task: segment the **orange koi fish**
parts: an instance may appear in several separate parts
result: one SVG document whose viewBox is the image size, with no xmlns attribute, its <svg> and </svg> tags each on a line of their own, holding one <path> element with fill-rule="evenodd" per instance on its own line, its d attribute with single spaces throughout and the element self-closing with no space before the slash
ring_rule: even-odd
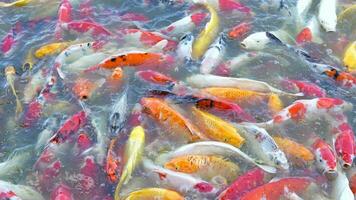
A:
<svg viewBox="0 0 356 200">
<path fill-rule="evenodd" d="M 240 170 L 238 166 L 234 163 L 223 158 L 218 156 L 206 155 L 185 155 L 187 156 L 182 156 L 174 158 L 166 163 L 165 163 L 164 167 L 171 170 L 191 174 L 195 174 L 205 179 L 210 180 L 217 176 L 221 176 L 225 178 L 229 182 L 233 181 L 238 175 Z"/>
<path fill-rule="evenodd" d="M 283 137 L 277 136 L 273 136 L 273 138 L 281 150 L 286 153 L 286 154 L 291 156 L 302 160 L 308 162 L 308 161 L 312 161 L 314 160 L 314 156 L 312 152 L 306 147 L 305 146 L 294 141 L 290 139 Z"/>
<path fill-rule="evenodd" d="M 195 141 L 200 139 L 204 139 L 206 138 L 204 134 L 200 132 L 198 128 L 195 126 L 187 119 L 182 115 L 176 111 L 165 102 L 164 100 L 156 98 L 142 98 L 141 100 L 141 104 L 143 107 L 143 112 L 146 113 L 161 123 L 163 123 L 170 127 L 178 128 L 180 132 L 182 132 L 188 137 L 190 141 Z"/>
<path fill-rule="evenodd" d="M 120 54 L 121 55 L 112 56 L 99 63 L 98 67 L 108 69 L 112 69 L 117 67 L 132 66 L 150 66 L 154 67 L 161 66 L 165 66 L 173 63 L 173 57 L 166 55 L 158 53 L 140 52 L 130 52 L 132 53 Z"/>
</svg>

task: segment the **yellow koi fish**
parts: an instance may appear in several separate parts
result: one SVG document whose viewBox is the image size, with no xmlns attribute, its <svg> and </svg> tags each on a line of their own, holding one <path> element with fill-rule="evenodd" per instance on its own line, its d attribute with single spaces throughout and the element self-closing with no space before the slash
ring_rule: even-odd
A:
<svg viewBox="0 0 356 200">
<path fill-rule="evenodd" d="M 37 50 L 35 52 L 35 57 L 41 59 L 47 56 L 51 56 L 52 55 L 58 54 L 68 47 L 69 47 L 71 43 L 69 42 L 60 42 L 56 43 L 53 43 L 47 44 L 41 47 Z"/>
<path fill-rule="evenodd" d="M 160 188 L 145 188 L 130 193 L 125 199 L 126 200 L 157 200 L 155 199 L 164 200 L 184 200 L 184 197 L 182 196 L 178 193 L 174 191 L 166 189 Z"/>
<path fill-rule="evenodd" d="M 197 175 L 206 180 L 209 181 L 214 177 L 221 176 L 225 179 L 230 183 L 236 178 L 240 170 L 238 165 L 219 156 L 207 155 L 185 155 L 174 158 L 166 163 L 165 163 L 164 167 L 171 170 L 184 173 L 193 174 Z"/>
<path fill-rule="evenodd" d="M 273 94 L 270 94 L 268 101 L 268 107 L 270 111 L 274 114 L 278 113 L 280 111 L 284 108 L 284 105 L 282 101 L 279 96 L 280 95 L 275 94 L 271 93 Z"/>
<path fill-rule="evenodd" d="M 349 72 L 354 73 L 356 72 L 356 41 L 355 41 L 351 43 L 346 50 L 344 55 L 343 62 L 345 66 Z"/>
<path fill-rule="evenodd" d="M 251 100 L 259 99 L 262 97 L 266 97 L 268 94 L 258 92 L 250 90 L 245 90 L 237 88 L 229 87 L 208 87 L 210 88 L 205 88 L 201 90 L 204 92 L 206 92 L 214 96 L 226 99 L 232 101 L 240 102 L 244 102 L 248 101 L 251 102 Z"/>
<path fill-rule="evenodd" d="M 8 83 L 11 90 L 16 99 L 16 116 L 17 116 L 21 113 L 23 109 L 20 101 L 16 92 L 14 84 L 15 80 L 16 76 L 15 78 L 16 72 L 15 67 L 11 66 L 9 66 L 5 68 L 5 74 L 7 82 Z"/>
<path fill-rule="evenodd" d="M 192 58 L 196 60 L 201 58 L 204 54 L 210 45 L 215 39 L 217 36 L 219 29 L 219 25 L 220 23 L 218 14 L 214 8 L 208 4 L 203 4 L 210 13 L 210 20 L 206 25 L 204 29 L 198 36 L 196 40 L 194 41 L 192 49 Z"/>
<path fill-rule="evenodd" d="M 132 130 L 128 140 L 126 146 L 124 157 L 124 163 L 126 163 L 123 169 L 118 185 L 117 185 L 115 190 L 114 197 L 115 200 L 119 200 L 120 199 L 119 194 L 122 186 L 128 183 L 128 182 L 131 178 L 131 176 L 137 165 L 140 162 L 143 151 L 145 140 L 145 135 L 143 127 L 139 126 L 135 126 Z"/>
<path fill-rule="evenodd" d="M 13 6 L 20 7 L 28 5 L 32 0 L 20 0 L 10 3 L 0 2 L 0 7 L 11 7 Z"/>
<path fill-rule="evenodd" d="M 33 67 L 34 63 L 33 51 L 32 47 L 28 52 L 24 61 L 24 63 L 22 67 L 22 71 L 31 71 Z"/>
<path fill-rule="evenodd" d="M 242 137 L 240 135 L 232 125 L 218 117 L 206 112 L 200 110 L 194 107 L 193 108 L 193 112 L 196 117 L 196 119 L 198 123 L 202 130 L 204 130 L 207 136 L 214 140 L 224 142 L 232 145 L 239 148 L 245 141 L 246 140 Z"/>
<path fill-rule="evenodd" d="M 314 159 L 314 154 L 307 148 L 303 145 L 296 142 L 287 138 L 285 138 L 277 136 L 273 136 L 274 141 L 275 141 L 280 149 L 287 154 L 299 159 L 306 161 L 313 161 Z"/>
</svg>

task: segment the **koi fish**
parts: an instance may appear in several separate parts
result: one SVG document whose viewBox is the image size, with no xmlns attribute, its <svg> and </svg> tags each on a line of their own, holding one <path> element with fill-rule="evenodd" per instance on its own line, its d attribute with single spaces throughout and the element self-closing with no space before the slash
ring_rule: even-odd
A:
<svg viewBox="0 0 356 200">
<path fill-rule="evenodd" d="M 241 47 L 247 50 L 262 50 L 268 47 L 268 43 L 269 44 L 274 41 L 269 37 L 268 36 L 269 33 L 273 34 L 276 38 L 284 43 L 293 43 L 294 40 L 289 34 L 282 30 L 276 30 L 278 31 L 264 32 L 259 32 L 253 33 L 248 36 L 240 43 Z"/>
<path fill-rule="evenodd" d="M 202 132 L 187 119 L 182 115 L 171 107 L 163 100 L 156 98 L 142 98 L 141 100 L 141 104 L 143 108 L 143 112 L 147 114 L 161 123 L 165 125 L 168 125 L 169 127 L 174 129 L 174 128 L 178 129 L 177 132 L 183 132 L 188 139 L 189 137 L 189 141 L 195 141 L 201 139 L 205 139 L 206 137 Z"/>
<path fill-rule="evenodd" d="M 232 125 L 225 121 L 209 113 L 205 112 L 193 107 L 193 111 L 194 115 L 195 116 L 198 123 L 208 137 L 214 140 L 227 143 L 232 145 L 238 148 L 242 146 L 244 144 L 245 140 L 237 131 Z"/>
<path fill-rule="evenodd" d="M 117 140 L 116 137 L 114 140 L 113 138 L 110 142 L 106 159 L 105 170 L 106 173 L 109 180 L 110 181 L 113 183 L 114 183 L 118 180 L 119 176 L 119 171 L 121 160 L 120 158 L 114 150 L 115 142 L 116 144 Z"/>
<path fill-rule="evenodd" d="M 204 4 L 205 8 L 209 11 L 210 15 L 210 20 L 206 25 L 202 32 L 200 33 L 196 39 L 193 44 L 192 53 L 192 58 L 196 60 L 200 59 L 204 54 L 207 50 L 210 45 L 214 40 L 217 36 L 219 28 L 220 20 L 218 14 L 214 8 L 208 4 Z"/>
<path fill-rule="evenodd" d="M 232 39 L 236 40 L 236 39 L 240 40 L 244 37 L 250 32 L 252 28 L 250 24 L 245 22 L 244 22 L 235 26 L 229 31 L 228 35 L 230 39 Z"/>
<path fill-rule="evenodd" d="M 319 8 L 318 19 L 321 25 L 325 30 L 327 32 L 335 32 L 336 30 L 337 21 L 336 8 L 336 0 L 321 0 L 319 6 Z"/>
<path fill-rule="evenodd" d="M 162 200 L 184 200 L 184 197 L 182 196 L 178 193 L 172 190 L 165 189 L 161 188 L 144 188 L 130 193 L 125 199 L 126 200 L 132 200 L 147 199 L 151 199 L 158 198 Z"/>
<path fill-rule="evenodd" d="M 226 36 L 220 35 L 215 41 L 215 42 L 211 44 L 211 45 L 207 50 L 204 55 L 201 62 L 200 71 L 203 74 L 208 74 L 210 73 L 221 63 L 225 53 L 225 46 L 224 37 Z"/>
<path fill-rule="evenodd" d="M 349 73 L 345 72 L 338 71 L 337 69 L 330 67 L 327 69 L 324 68 L 324 69 L 322 73 L 333 79 L 336 83 L 342 87 L 343 87 L 352 91 L 356 90 L 356 77 Z M 314 66 L 316 66 L 315 64 Z"/>
<path fill-rule="evenodd" d="M 144 71 L 140 71 L 136 72 L 136 76 L 139 77 L 144 80 L 151 83 L 162 85 L 173 85 L 177 83 L 177 81 L 171 77 L 168 76 L 155 71 L 150 70 L 146 70 Z"/>
<path fill-rule="evenodd" d="M 250 150 L 250 152 L 254 154 L 264 163 L 278 168 L 284 170 L 288 170 L 289 166 L 288 161 L 283 151 L 281 150 L 273 139 L 265 129 L 257 127 L 256 125 L 241 124 L 239 125 L 235 124 L 235 126 L 240 133 L 246 138 L 246 143 L 247 143 L 246 147 Z"/>
<path fill-rule="evenodd" d="M 264 82 L 245 78 L 237 78 L 227 77 L 212 75 L 204 74 L 206 75 L 199 74 L 188 77 L 186 81 L 191 85 L 191 86 L 199 88 L 212 87 L 233 87 L 238 88 L 242 90 L 251 90 L 256 92 L 269 93 L 273 93 L 281 95 L 294 96 L 301 96 L 303 95 L 299 93 L 295 94 L 288 93 L 280 90 Z"/>
<path fill-rule="evenodd" d="M 136 51 L 138 52 L 130 52 L 117 55 L 113 56 L 108 57 L 110 58 L 105 59 L 101 62 L 98 65 L 99 68 L 112 69 L 117 67 L 134 66 L 150 66 L 154 67 L 161 66 L 165 66 L 169 65 L 173 63 L 173 57 L 164 54 L 158 53 L 154 53 L 142 52 Z"/>
<path fill-rule="evenodd" d="M 273 136 L 274 141 L 275 141 L 279 148 L 289 156 L 295 158 L 308 162 L 314 161 L 315 158 L 313 153 L 306 147 L 305 146 L 290 139 L 285 137 L 275 136 Z"/>
<path fill-rule="evenodd" d="M 112 108 L 112 111 L 110 115 L 109 122 L 109 129 L 110 133 L 114 135 L 114 134 L 119 132 L 123 129 L 125 121 L 127 120 L 129 114 L 128 103 L 128 95 L 129 87 L 127 86 L 119 97 L 116 99 Z"/>
<path fill-rule="evenodd" d="M 5 74 L 7 82 L 12 92 L 15 97 L 16 103 L 16 118 L 23 110 L 22 105 L 20 101 L 16 92 L 15 86 L 15 82 L 14 84 L 16 77 L 16 71 L 14 66 L 7 66 L 5 69 Z"/>
<path fill-rule="evenodd" d="M 68 47 L 70 46 L 71 42 L 59 42 L 57 43 L 53 43 L 47 44 L 43 46 L 36 50 L 34 54 L 36 58 L 41 59 L 42 59 L 45 57 L 54 55 L 58 54 Z"/>
<path fill-rule="evenodd" d="M 73 9 L 71 4 L 69 0 L 62 0 L 60 6 L 58 10 L 58 21 L 55 30 L 55 37 L 56 39 L 60 39 L 61 37 L 61 32 L 60 32 L 62 27 L 61 27 L 62 25 L 71 21 L 72 21 L 72 9 Z"/>
<path fill-rule="evenodd" d="M 46 80 L 46 70 L 40 70 L 33 74 L 33 75 L 29 82 L 25 85 L 24 90 L 24 95 L 23 99 L 24 103 L 29 103 L 33 100 L 35 96 L 39 94 L 42 89 L 42 86 L 45 84 Z"/>
<path fill-rule="evenodd" d="M 177 172 L 155 165 L 152 161 L 147 159 L 143 159 L 143 165 L 146 172 L 150 177 L 154 178 L 155 181 L 163 185 L 167 185 L 167 186 L 176 190 L 180 192 L 185 193 L 192 191 L 208 196 L 215 195 L 218 191 L 218 189 L 214 187 L 211 183 L 207 182 L 184 173 Z"/>
<path fill-rule="evenodd" d="M 87 120 L 87 116 L 85 112 L 83 111 L 81 111 L 73 115 L 62 124 L 60 128 L 56 131 L 55 135 L 49 140 L 50 143 L 55 144 L 61 144 L 67 140 L 71 135 L 75 133 L 86 124 Z"/>
<path fill-rule="evenodd" d="M 265 124 L 279 124 L 284 123 L 288 121 L 300 122 L 302 120 L 313 120 L 329 113 L 338 113 L 346 111 L 352 109 L 352 105 L 350 103 L 346 102 L 341 99 L 333 98 L 329 98 L 323 97 L 325 98 L 318 98 L 307 100 L 298 100 L 275 115 L 272 120 Z"/>
<path fill-rule="evenodd" d="M 257 200 L 265 198 L 266 199 L 270 200 L 275 199 L 280 199 L 287 189 L 290 192 L 301 193 L 306 191 L 313 183 L 312 179 L 308 178 L 300 177 L 290 177 L 288 178 L 283 178 L 279 180 L 265 184 L 256 188 L 251 190 L 245 194 L 241 196 L 240 200 Z"/>
<path fill-rule="evenodd" d="M 268 102 L 268 107 L 271 113 L 272 112 L 274 114 L 279 112 L 280 111 L 284 108 L 284 104 L 283 102 L 277 94 L 273 94 L 273 93 L 269 95 Z"/>
<path fill-rule="evenodd" d="M 177 57 L 179 62 L 188 62 L 192 60 L 192 48 L 194 40 L 194 37 L 192 33 L 187 33 L 189 34 L 186 34 L 181 38 L 176 50 Z"/>
<path fill-rule="evenodd" d="M 265 93 L 256 92 L 251 90 L 243 90 L 238 88 L 228 87 L 209 87 L 201 90 L 201 91 L 206 92 L 212 95 L 232 101 L 240 103 L 245 102 L 259 100 L 264 97 L 265 97 L 269 95 Z"/>
<path fill-rule="evenodd" d="M 70 188 L 66 185 L 64 184 L 60 184 L 52 191 L 50 196 L 50 200 L 74 200 L 74 197 L 72 193 Z"/>
<path fill-rule="evenodd" d="M 356 170 L 352 169 L 347 173 L 347 177 L 349 181 L 349 184 L 350 188 L 354 195 L 356 194 L 356 176 L 355 171 Z"/>
<path fill-rule="evenodd" d="M 1 48 L 2 53 L 5 54 L 9 52 L 12 48 L 14 45 L 16 41 L 15 40 L 15 32 L 12 28 L 9 33 L 2 39 Z M 1 7 L 1 3 L 0 5 Z"/>
<path fill-rule="evenodd" d="M 258 162 L 254 159 L 250 157 L 239 149 L 229 144 L 224 143 L 220 142 L 210 141 L 205 141 L 203 142 L 197 142 L 185 145 L 178 148 L 171 152 L 166 153 L 161 155 L 157 157 L 156 162 L 160 164 L 163 164 L 168 161 L 172 159 L 180 156 L 195 155 L 213 155 L 227 157 L 232 157 L 238 159 L 238 158 L 260 168 L 265 171 L 269 173 L 276 173 L 276 168 L 271 166 L 265 165 Z"/>
<path fill-rule="evenodd" d="M 179 20 L 174 22 L 166 27 L 163 28 L 159 31 L 162 33 L 169 36 L 174 37 L 180 38 L 181 37 L 186 33 L 191 32 L 202 23 L 202 22 L 207 16 L 207 14 L 206 13 L 198 12 L 185 17 Z"/>
<path fill-rule="evenodd" d="M 156 47 L 156 48 L 161 50 L 162 49 L 166 51 L 173 50 L 177 47 L 177 42 L 173 40 L 171 40 L 159 33 L 155 32 L 146 31 L 138 29 L 122 29 L 124 30 L 120 30 L 118 34 L 119 34 L 118 38 L 119 40 L 123 40 L 126 44 L 130 44 L 136 46 L 138 45 L 136 44 L 141 44 L 138 46 L 149 47 Z"/>
<path fill-rule="evenodd" d="M 316 165 L 328 179 L 334 179 L 337 175 L 337 168 L 336 170 L 337 165 L 336 154 L 335 156 L 334 152 L 330 146 L 323 140 L 319 138 L 316 138 L 312 145 L 312 148 L 314 152 L 316 161 L 317 161 Z"/>
<path fill-rule="evenodd" d="M 18 7 L 22 7 L 27 5 L 33 1 L 34 0 L 19 0 L 15 1 L 11 3 L 0 2 L 0 7 L 11 7 L 15 6 Z"/>
<path fill-rule="evenodd" d="M 296 37 L 296 43 L 299 44 L 306 42 L 312 42 L 319 43 L 319 44 L 323 42 L 321 38 L 320 37 L 319 23 L 316 17 L 314 15 L 309 21 L 307 24 L 307 26 L 300 31 Z"/>
<path fill-rule="evenodd" d="M 35 99 L 29 103 L 25 112 L 23 121 L 22 126 L 25 127 L 29 127 L 41 117 L 45 101 L 42 99 Z"/>
<path fill-rule="evenodd" d="M 113 35 L 111 32 L 100 24 L 94 22 L 80 21 L 70 21 L 70 22 L 62 24 L 61 27 L 65 30 L 72 31 L 80 33 L 89 33 L 93 36 L 108 36 Z"/>
<path fill-rule="evenodd" d="M 104 84 L 105 80 L 106 79 L 100 79 L 94 82 L 91 81 L 87 79 L 82 78 L 78 78 L 75 82 L 72 88 L 72 91 L 76 97 L 77 97 L 81 100 L 85 100 L 90 99 L 93 93 L 100 87 Z"/>
<path fill-rule="evenodd" d="M 344 65 L 350 73 L 355 73 L 356 71 L 356 41 L 355 41 L 348 45 L 344 54 L 343 61 Z"/>
<path fill-rule="evenodd" d="M 238 166 L 234 163 L 223 158 L 218 156 L 192 155 L 188 155 L 186 156 L 182 156 L 174 158 L 163 165 L 165 168 L 173 171 L 196 175 L 203 178 L 205 180 L 210 180 L 217 176 L 221 176 L 229 182 L 236 178 L 240 170 Z"/>
<path fill-rule="evenodd" d="M 1 190 L 0 188 L 0 198 L 11 200 L 21 200 L 13 191 L 9 190 L 10 191 L 5 190 Z"/>
<path fill-rule="evenodd" d="M 44 200 L 43 196 L 37 191 L 33 188 L 29 186 L 21 185 L 16 185 L 12 183 L 1 180 L 0 181 L 0 191 L 13 191 L 19 199 L 24 200 L 34 200 L 32 199 L 40 200 Z"/>
<path fill-rule="evenodd" d="M 222 200 L 227 200 L 238 199 L 247 192 L 266 183 L 267 180 L 268 182 L 269 177 L 267 173 L 266 173 L 262 170 L 258 168 L 253 168 L 240 176 L 227 188 L 222 192 L 221 192 L 217 198 L 217 199 Z"/>
<path fill-rule="evenodd" d="M 286 89 L 290 89 L 291 90 L 293 89 L 304 94 L 304 96 L 315 97 L 326 97 L 326 91 L 315 84 L 306 81 L 302 81 L 290 79 L 286 79 L 281 81 L 281 85 Z"/>
<path fill-rule="evenodd" d="M 25 58 L 24 62 L 22 66 L 22 70 L 23 74 L 21 76 L 21 81 L 25 83 L 29 81 L 31 78 L 31 72 L 34 65 L 35 64 L 33 54 L 33 48 L 31 48 L 28 52 Z"/>
<path fill-rule="evenodd" d="M 141 126 L 137 126 L 132 129 L 132 130 L 126 145 L 125 153 L 124 158 L 125 165 L 122 172 L 119 182 L 116 187 L 114 195 L 115 200 L 119 200 L 121 198 L 119 197 L 120 191 L 122 186 L 128 183 L 128 182 L 131 178 L 132 174 L 134 171 L 139 162 L 140 162 L 143 151 L 145 140 L 145 135 L 144 130 Z"/>
</svg>

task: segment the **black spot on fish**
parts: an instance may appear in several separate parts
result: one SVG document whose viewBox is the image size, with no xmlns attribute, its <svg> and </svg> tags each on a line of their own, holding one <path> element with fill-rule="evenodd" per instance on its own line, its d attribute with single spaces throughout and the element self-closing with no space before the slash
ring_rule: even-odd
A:
<svg viewBox="0 0 356 200">
<path fill-rule="evenodd" d="M 116 58 L 111 58 L 110 60 L 111 62 L 115 62 L 116 60 Z"/>
<path fill-rule="evenodd" d="M 278 38 L 273 34 L 269 32 L 266 32 L 266 34 L 267 38 L 268 38 L 274 42 L 281 45 L 284 45 L 284 43 Z"/>
</svg>

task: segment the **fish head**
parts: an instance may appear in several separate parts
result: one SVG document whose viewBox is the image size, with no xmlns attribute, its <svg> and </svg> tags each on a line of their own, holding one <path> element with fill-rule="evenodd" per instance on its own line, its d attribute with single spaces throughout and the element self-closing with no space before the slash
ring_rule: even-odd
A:
<svg viewBox="0 0 356 200">
<path fill-rule="evenodd" d="M 265 48 L 270 41 L 271 40 L 267 37 L 265 32 L 256 32 L 258 33 L 254 33 L 245 38 L 240 44 L 242 48 L 249 50 L 261 50 Z"/>
<path fill-rule="evenodd" d="M 193 165 L 189 160 L 187 157 L 178 157 L 180 158 L 175 158 L 170 161 L 166 163 L 165 164 L 165 168 L 169 169 L 169 170 L 181 172 L 188 173 L 193 173 L 197 171 L 197 166 Z"/>
<path fill-rule="evenodd" d="M 50 200 L 74 200 L 73 195 L 70 188 L 67 186 L 63 184 L 61 184 L 55 188 L 52 192 L 50 198 Z"/>
<path fill-rule="evenodd" d="M 341 164 L 344 169 L 347 169 L 351 167 L 355 156 L 354 151 L 355 153 L 354 146 L 355 141 L 354 136 L 354 134 L 350 125 L 347 124 L 339 126 L 339 131 L 342 131 L 338 135 L 335 141 L 335 150 L 339 158 Z"/>
<path fill-rule="evenodd" d="M 305 42 L 311 42 L 312 40 L 312 33 L 310 29 L 311 28 L 305 27 L 307 28 L 302 29 L 298 35 L 296 37 L 296 42 L 299 44 Z"/>
<path fill-rule="evenodd" d="M 317 166 L 328 179 L 334 179 L 337 175 L 337 171 L 336 166 L 337 166 L 336 162 L 336 158 L 330 146 L 323 141 L 319 140 L 313 144 L 314 153 L 316 158 L 316 164 Z"/>
<path fill-rule="evenodd" d="M 190 46 L 190 48 L 194 40 L 194 35 L 192 33 L 188 33 L 184 35 L 180 38 L 179 44 L 180 48 L 182 46 Z"/>
<path fill-rule="evenodd" d="M 278 150 L 270 153 L 268 153 L 268 155 L 274 164 L 279 168 L 283 170 L 288 170 L 289 168 L 288 160 L 287 159 L 285 155 L 282 151 Z"/>
<path fill-rule="evenodd" d="M 337 16 L 330 13 L 331 14 L 328 14 L 325 18 L 323 17 L 324 18 L 319 18 L 319 21 L 321 25 L 326 31 L 327 32 L 335 32 L 336 30 L 337 20 Z"/>
</svg>

